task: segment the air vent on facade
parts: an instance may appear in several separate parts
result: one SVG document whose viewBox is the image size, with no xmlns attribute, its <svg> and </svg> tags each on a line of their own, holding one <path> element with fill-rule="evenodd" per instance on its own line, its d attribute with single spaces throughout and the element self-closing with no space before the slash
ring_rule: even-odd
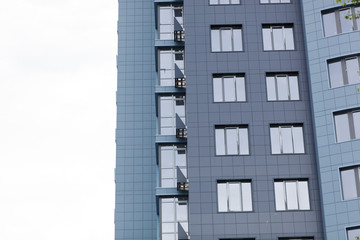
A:
<svg viewBox="0 0 360 240">
<path fill-rule="evenodd" d="M 175 78 L 175 87 L 178 88 L 186 88 L 186 81 L 185 77 L 181 77 L 183 78 Z"/>
</svg>

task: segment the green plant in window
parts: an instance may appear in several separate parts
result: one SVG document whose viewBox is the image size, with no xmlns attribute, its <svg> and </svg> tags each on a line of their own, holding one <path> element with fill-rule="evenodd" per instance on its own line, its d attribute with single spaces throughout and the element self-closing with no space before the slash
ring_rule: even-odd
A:
<svg viewBox="0 0 360 240">
<path fill-rule="evenodd" d="M 336 3 L 342 3 L 344 7 L 348 5 L 349 4 L 360 5 L 360 0 L 336 0 Z M 350 20 L 355 19 L 359 19 L 360 17 L 360 12 L 355 12 L 357 13 L 351 14 L 349 11 L 348 15 L 345 16 L 345 18 Z"/>
<path fill-rule="evenodd" d="M 355 240 L 360 240 L 360 237 L 359 236 L 355 236 Z"/>
</svg>

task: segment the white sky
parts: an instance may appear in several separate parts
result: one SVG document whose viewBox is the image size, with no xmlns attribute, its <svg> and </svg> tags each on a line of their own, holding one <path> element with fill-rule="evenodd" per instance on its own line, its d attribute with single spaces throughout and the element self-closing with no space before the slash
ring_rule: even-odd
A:
<svg viewBox="0 0 360 240">
<path fill-rule="evenodd" d="M 113 240 L 114 230 L 114 211 L 115 123 L 116 61 L 117 37 L 116 33 L 117 11 L 117 0 L 0 0 L 0 240 Z"/>
</svg>

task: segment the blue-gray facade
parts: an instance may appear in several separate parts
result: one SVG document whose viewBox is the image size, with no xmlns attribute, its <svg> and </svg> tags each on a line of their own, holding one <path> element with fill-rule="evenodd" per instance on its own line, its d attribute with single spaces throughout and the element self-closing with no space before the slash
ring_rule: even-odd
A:
<svg viewBox="0 0 360 240">
<path fill-rule="evenodd" d="M 214 4 L 216 0 L 119 0 L 118 41 L 117 67 L 118 71 L 115 181 L 116 185 L 115 240 L 167 240 L 171 239 L 214 240 L 286 240 L 324 240 L 347 239 L 346 228 L 360 226 L 360 210 L 359 199 L 343 200 L 341 190 L 340 169 L 360 164 L 360 141 L 356 139 L 340 143 L 336 142 L 334 122 L 334 113 L 360 107 L 360 95 L 355 84 L 330 90 L 327 65 L 327 60 L 360 53 L 359 32 L 346 33 L 338 36 L 324 37 L 322 23 L 322 11 L 337 7 L 333 0 L 294 0 L 276 4 L 265 4 L 263 0 L 232 0 L 234 4 Z M 251 186 L 250 208 L 232 209 L 229 186 L 246 182 Z M 236 88 L 240 78 L 244 83 L 242 90 L 234 90 L 238 95 L 235 100 L 226 99 L 225 82 L 221 92 L 223 99 L 219 101 L 216 96 L 219 92 L 214 82 L 218 78 L 225 79 L 233 75 Z M 240 134 L 236 138 L 236 154 L 229 154 L 228 129 L 239 131 L 246 129 L 247 137 L 245 151 Z M 280 97 L 280 81 L 285 75 L 288 90 L 287 99 Z M 275 31 L 281 30 L 285 48 L 276 50 Z M 227 184 L 226 211 L 220 206 L 223 202 L 220 190 L 220 184 Z M 224 51 L 225 34 L 231 32 L 232 49 Z M 290 130 L 291 151 L 285 151 L 286 138 L 284 129 Z M 296 199 L 290 199 L 288 184 L 296 184 Z M 175 160 L 174 166 L 166 168 L 166 158 L 170 152 Z M 270 81 L 276 81 L 275 99 L 270 96 Z M 216 49 L 214 37 L 216 31 L 220 32 L 220 50 Z M 280 196 L 276 189 L 276 183 L 284 183 L 284 196 Z M 267 49 L 265 35 L 271 31 L 271 50 Z M 173 14 L 170 24 L 161 19 L 161 14 Z M 296 79 L 297 93 L 291 90 L 290 78 Z M 295 137 L 295 130 L 301 130 L 301 147 Z M 275 146 L 274 128 L 279 134 L 279 146 Z M 185 40 L 177 38 L 174 30 L 181 34 L 185 33 Z M 307 195 L 299 189 L 300 184 L 305 184 Z M 215 135 L 224 130 L 224 141 Z M 174 209 L 175 221 L 167 212 Z M 180 162 L 186 151 L 186 164 Z M 279 199 L 284 200 L 284 209 L 279 204 Z M 180 209 L 187 209 L 186 214 L 180 213 Z M 289 207 L 294 200 L 297 206 Z M 241 191 L 242 202 L 246 199 Z M 301 206 L 301 201 L 305 202 L 305 207 Z"/>
<path fill-rule="evenodd" d="M 330 70 L 328 64 L 334 59 L 348 58 L 350 56 L 360 54 L 360 32 L 355 30 L 326 36 L 324 29 L 329 22 L 323 22 L 322 16 L 329 12 L 341 11 L 343 9 L 341 4 L 337 4 L 331 0 L 303 0 L 302 3 L 306 41 L 309 72 L 309 82 L 311 91 L 313 112 L 315 138 L 317 146 L 318 164 L 323 211 L 323 219 L 326 239 L 330 240 L 347 239 L 346 229 L 352 227 L 360 227 L 360 203 L 359 198 L 344 199 L 342 195 L 341 172 L 341 168 L 356 166 L 360 164 L 360 139 L 355 139 L 344 141 L 337 140 L 334 114 L 340 111 L 345 111 L 360 107 L 360 103 L 359 82 L 354 84 L 349 84 L 333 87 L 330 81 Z M 343 17 L 337 20 L 343 21 Z"/>
</svg>

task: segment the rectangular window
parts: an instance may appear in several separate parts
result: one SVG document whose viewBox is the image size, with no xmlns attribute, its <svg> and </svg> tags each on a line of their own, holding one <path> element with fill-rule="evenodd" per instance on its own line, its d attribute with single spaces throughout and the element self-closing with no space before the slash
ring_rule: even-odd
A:
<svg viewBox="0 0 360 240">
<path fill-rule="evenodd" d="M 215 126 L 216 153 L 216 155 L 248 155 L 249 153 L 248 129 L 248 125 L 242 125 L 238 126 Z"/>
<path fill-rule="evenodd" d="M 238 26 L 211 26 L 211 48 L 213 52 L 222 52 L 241 51 L 243 50 L 242 41 L 242 30 L 240 25 Z"/>
<path fill-rule="evenodd" d="M 286 24 L 288 25 L 264 25 L 262 26 L 263 38 L 263 46 L 265 51 L 284 50 L 294 50 L 295 48 L 294 44 L 293 25 L 292 25 Z"/>
<path fill-rule="evenodd" d="M 228 4 L 226 5 L 233 4 L 240 4 L 240 0 L 210 0 L 210 5 L 219 5 Z"/>
<path fill-rule="evenodd" d="M 360 166 L 352 166 L 354 167 L 349 167 L 340 169 L 341 180 L 342 188 L 343 199 L 345 200 L 359 198 L 360 196 Z"/>
<path fill-rule="evenodd" d="M 296 154 L 305 152 L 304 145 L 303 127 L 302 124 L 297 124 L 295 125 L 271 125 L 270 128 L 271 144 L 271 148 L 272 154 Z"/>
<path fill-rule="evenodd" d="M 160 186 L 167 188 L 177 188 L 177 168 L 178 166 L 186 178 L 187 176 L 187 160 L 186 145 L 161 145 L 159 148 L 160 152 L 159 156 L 160 158 Z"/>
<path fill-rule="evenodd" d="M 289 238 L 279 238 L 279 240 L 314 240 L 314 238 L 312 237 L 300 237 L 302 238 L 296 237 L 291 237 Z"/>
<path fill-rule="evenodd" d="M 350 32 L 354 31 L 359 30 L 360 24 L 360 19 L 356 18 L 348 19 L 345 17 L 350 16 L 355 16 L 355 15 L 360 13 L 360 7 L 346 7 L 348 8 L 337 9 L 339 10 L 323 11 L 322 13 L 323 25 L 324 33 L 325 37 L 336 35 L 342 33 Z"/>
<path fill-rule="evenodd" d="M 158 23 L 158 27 L 159 39 L 164 40 L 173 40 L 174 38 L 174 25 L 179 24 L 183 29 L 183 6 L 178 4 L 170 4 L 168 5 L 159 5 L 158 10 L 159 18 Z"/>
<path fill-rule="evenodd" d="M 247 180 L 243 181 L 233 180 L 235 181 L 218 181 L 217 185 L 218 203 L 218 212 L 233 212 L 252 211 L 252 200 L 251 181 Z"/>
<path fill-rule="evenodd" d="M 345 229 L 347 230 L 347 240 L 356 240 L 360 239 L 360 226 L 356 226 L 358 227 L 353 227 Z"/>
<path fill-rule="evenodd" d="M 351 57 L 346 57 L 341 59 L 333 60 L 329 60 L 328 62 L 328 66 L 329 76 L 331 88 L 352 84 L 360 83 L 359 68 L 360 70 L 360 61 L 359 56 L 353 56 Z"/>
<path fill-rule="evenodd" d="M 286 74 L 288 73 L 267 73 L 266 76 L 267 96 L 267 100 L 270 101 L 285 101 L 298 100 L 300 99 L 299 94 L 298 78 L 297 74 L 292 73 Z"/>
<path fill-rule="evenodd" d="M 188 236 L 188 203 L 186 198 L 179 198 L 173 197 L 175 198 L 160 198 L 160 221 L 161 239 L 166 240 L 177 240 L 180 232 L 178 228 L 181 227 Z"/>
<path fill-rule="evenodd" d="M 165 96 L 160 96 L 159 99 L 159 112 L 158 117 L 159 115 L 160 133 L 162 135 L 175 135 L 176 133 L 176 116 L 177 114 L 184 123 L 186 122 L 185 109 L 185 96 L 181 95 L 173 95 L 167 96 L 169 95 Z"/>
<path fill-rule="evenodd" d="M 184 75 L 184 50 L 182 49 L 162 49 L 160 50 L 159 51 L 158 63 L 159 69 L 158 73 L 159 79 L 159 85 L 162 86 L 175 86 L 175 80 L 176 76 L 176 72 L 180 73 L 180 74 Z"/>
<path fill-rule="evenodd" d="M 277 211 L 294 210 L 310 210 L 310 205 L 308 185 L 308 180 L 294 179 L 296 180 L 275 180 L 274 183 L 275 197 L 276 209 Z"/>
<path fill-rule="evenodd" d="M 260 0 L 260 3 L 263 4 L 276 4 L 287 3 L 291 3 L 291 0 Z"/>
<path fill-rule="evenodd" d="M 334 113 L 334 117 L 336 134 L 337 142 L 342 142 L 351 140 L 356 139 L 360 139 L 360 109 L 354 109 L 356 110 L 345 111 Z"/>
<path fill-rule="evenodd" d="M 242 102 L 246 101 L 245 80 L 244 74 L 240 75 L 219 75 L 215 74 L 217 75 L 213 75 L 213 84 L 214 98 L 214 102 Z"/>
</svg>

